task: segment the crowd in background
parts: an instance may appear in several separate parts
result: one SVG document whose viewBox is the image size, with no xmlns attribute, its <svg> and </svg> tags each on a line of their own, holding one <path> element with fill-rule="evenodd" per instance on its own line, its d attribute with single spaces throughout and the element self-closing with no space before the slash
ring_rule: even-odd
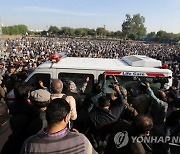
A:
<svg viewBox="0 0 180 154">
<path fill-rule="evenodd" d="M 1 52 L 1 56 L 4 61 L 14 63 L 14 65 L 19 65 L 22 63 L 29 66 L 27 68 L 35 67 L 40 64 L 47 60 L 52 53 L 60 52 L 63 51 L 67 52 L 67 56 L 78 57 L 82 57 L 105 58 L 121 58 L 124 56 L 136 54 L 142 55 L 146 55 L 153 58 L 158 59 L 162 61 L 168 61 L 173 68 L 171 69 L 176 69 L 173 71 L 178 71 L 179 65 L 175 62 L 180 61 L 180 47 L 179 43 L 174 43 L 170 44 L 164 43 L 142 42 L 133 41 L 115 40 L 98 40 L 86 39 L 64 38 L 44 38 L 34 38 L 12 39 L 7 39 L 2 41 L 0 49 L 4 54 L 4 56 Z"/>
<path fill-rule="evenodd" d="M 0 138 L 2 153 L 16 153 L 51 152 L 56 151 L 70 153 L 70 152 L 79 153 L 83 151 L 86 153 L 96 153 L 95 150 L 100 153 L 138 153 L 142 154 L 149 153 L 165 154 L 170 152 L 175 154 L 179 150 L 177 146 L 171 148 L 167 144 L 161 143 L 149 145 L 149 144 L 134 143 L 130 140 L 126 147 L 116 148 L 121 145 L 120 140 L 116 135 L 119 131 L 128 133 L 133 136 L 166 136 L 164 135 L 176 136 L 180 136 L 180 104 L 178 84 L 176 84 L 165 91 L 160 90 L 156 92 L 153 92 L 148 82 L 138 88 L 138 95 L 133 92 L 133 88 L 126 89 L 122 87 L 115 81 L 112 87 L 115 92 L 107 95 L 104 91 L 104 87 L 97 84 L 93 86 L 92 92 L 82 99 L 83 92 L 77 91 L 74 81 L 68 81 L 64 83 L 58 79 L 53 80 L 49 89 L 41 83 L 38 89 L 32 91 L 25 85 L 21 82 L 40 64 L 48 60 L 51 54 L 63 51 L 67 52 L 67 56 L 78 57 L 109 58 L 120 58 L 127 55 L 137 54 L 146 55 L 160 60 L 164 63 L 168 63 L 169 67 L 173 72 L 173 76 L 179 83 L 180 73 L 180 44 L 159 44 L 151 42 L 141 42 L 117 40 L 97 40 L 83 39 L 61 38 L 24 38 L 22 39 L 8 39 L 3 41 L 1 47 L 0 74 L 1 87 L 0 88 L 1 101 L 0 106 L 1 126 L 0 132 L 7 128 L 6 134 L 0 134 L 4 135 L 4 139 Z M 10 91 L 14 87 L 15 99 L 13 103 L 7 103 L 5 97 L 6 93 Z M 78 135 L 81 133 L 71 133 L 74 128 L 85 135 Z M 36 134 L 40 130 L 42 131 L 33 137 L 26 140 L 29 136 Z M 104 74 L 104 83 L 107 76 Z M 56 141 L 59 146 L 54 146 Z M 88 79 L 84 85 L 88 84 Z M 116 142 L 113 138 L 117 138 Z M 7 111 L 8 107 L 9 113 Z"/>
</svg>

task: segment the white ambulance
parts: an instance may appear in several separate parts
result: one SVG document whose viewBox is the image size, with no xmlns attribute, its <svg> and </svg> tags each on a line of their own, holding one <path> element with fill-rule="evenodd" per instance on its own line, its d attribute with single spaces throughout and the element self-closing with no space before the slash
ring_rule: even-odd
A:
<svg viewBox="0 0 180 154">
<path fill-rule="evenodd" d="M 45 87 L 49 88 L 51 80 L 57 78 L 62 80 L 71 80 L 75 82 L 78 88 L 82 85 L 87 77 L 91 78 L 90 79 L 85 93 L 89 93 L 92 90 L 93 84 L 98 82 L 101 83 L 103 82 L 103 76 L 104 72 L 107 75 L 106 80 L 107 80 L 106 85 L 107 91 L 110 90 L 109 86 L 114 80 L 112 76 L 113 74 L 119 82 L 119 84 L 126 88 L 129 87 L 137 86 L 139 82 L 139 78 L 142 81 L 146 81 L 150 82 L 152 88 L 160 89 L 161 88 L 169 88 L 172 84 L 172 71 L 168 69 L 163 69 L 162 66 L 161 61 L 147 57 L 142 55 L 138 55 L 126 56 L 121 59 L 114 59 L 92 58 L 69 57 L 65 57 L 55 54 L 50 57 L 50 60 L 38 66 L 28 77 L 25 81 L 28 86 L 35 87 L 38 80 L 42 80 Z M 6 96 L 11 98 L 12 92 Z"/>
</svg>

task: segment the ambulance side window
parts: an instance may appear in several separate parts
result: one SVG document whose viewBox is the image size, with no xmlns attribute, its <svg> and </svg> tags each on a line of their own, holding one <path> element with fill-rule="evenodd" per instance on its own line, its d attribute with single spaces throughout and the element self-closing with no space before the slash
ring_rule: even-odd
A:
<svg viewBox="0 0 180 154">
<path fill-rule="evenodd" d="M 38 83 L 40 80 L 43 81 L 45 87 L 49 88 L 50 86 L 50 78 L 51 78 L 50 74 L 40 73 L 36 73 L 38 74 L 33 74 L 33 75 L 26 83 L 26 85 L 30 87 L 31 90 L 40 89 L 38 87 Z"/>
<path fill-rule="evenodd" d="M 121 76 L 115 75 L 116 78 L 119 84 L 125 88 L 132 87 L 137 89 L 140 85 L 141 82 L 145 82 L 148 81 L 150 83 L 151 87 L 153 90 L 157 90 L 160 89 L 161 85 L 160 81 L 162 80 L 163 82 L 163 80 L 161 77 L 159 80 L 155 80 L 157 79 L 153 77 L 145 77 L 129 76 Z M 106 83 L 105 88 L 106 86 L 106 91 L 110 91 L 109 85 L 110 85 L 115 82 L 115 81 L 112 76 L 113 75 L 107 75 L 106 78 Z M 98 78 L 98 81 L 101 85 L 103 82 L 104 78 L 103 74 L 100 74 Z"/>
<path fill-rule="evenodd" d="M 58 79 L 62 80 L 63 82 L 70 81 L 70 80 L 74 82 L 76 85 L 78 90 L 79 89 L 83 86 L 83 84 L 86 80 L 87 77 L 89 77 L 89 81 L 85 91 L 84 93 L 87 94 L 91 92 L 93 84 L 94 84 L 94 75 L 90 74 L 73 73 L 72 73 L 59 73 L 58 75 Z"/>
</svg>

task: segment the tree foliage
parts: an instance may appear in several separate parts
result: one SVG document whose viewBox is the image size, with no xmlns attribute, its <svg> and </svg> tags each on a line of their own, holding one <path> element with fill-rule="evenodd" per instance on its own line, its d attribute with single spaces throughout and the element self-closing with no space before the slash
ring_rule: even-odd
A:
<svg viewBox="0 0 180 154">
<path fill-rule="evenodd" d="M 97 36 L 104 37 L 108 35 L 108 31 L 106 29 L 102 27 L 98 27 L 96 30 L 96 32 Z"/>
<path fill-rule="evenodd" d="M 13 25 L 15 26 L 10 26 L 2 27 L 2 33 L 6 35 L 25 35 L 28 31 L 28 29 L 26 25 Z"/>
<path fill-rule="evenodd" d="M 178 41 L 180 38 L 180 34 L 167 33 L 166 31 L 161 30 L 157 32 L 155 40 L 156 39 L 158 41 Z"/>
<path fill-rule="evenodd" d="M 179 41 L 180 39 L 180 34 L 177 34 L 169 33 L 165 31 L 161 30 L 156 33 L 157 32 L 151 32 L 146 35 L 146 28 L 144 27 L 145 19 L 144 17 L 139 14 L 133 15 L 133 17 L 131 17 L 128 13 L 126 16 L 126 20 L 123 22 L 122 27 L 122 31 L 114 31 L 116 32 L 106 30 L 105 27 L 99 27 L 95 29 L 83 28 L 60 27 L 54 26 L 50 26 L 48 30 L 40 31 L 42 32 L 32 31 L 28 31 L 28 29 L 26 25 L 18 25 L 2 27 L 2 30 L 3 34 L 8 35 L 24 35 L 28 32 L 29 35 L 38 35 L 52 37 L 56 36 L 57 37 L 87 37 L 94 38 L 92 37 L 99 38 L 105 38 L 124 39 L 128 39 L 126 38 L 135 39 L 139 39 L 144 38 L 144 40 L 151 41 L 167 42 L 172 41 Z"/>
<path fill-rule="evenodd" d="M 158 33 L 152 32 L 148 33 L 146 37 L 146 40 L 151 41 L 165 42 L 169 42 L 176 41 L 180 40 L 180 34 L 167 33 L 166 31 L 161 30 L 157 32 Z"/>
<path fill-rule="evenodd" d="M 146 29 L 144 25 L 145 21 L 145 18 L 139 14 L 132 15 L 134 16 L 132 17 L 128 14 L 126 14 L 126 20 L 123 22 L 122 27 L 122 31 L 124 34 L 126 38 L 137 39 L 143 38 L 144 37 L 146 33 Z"/>
<path fill-rule="evenodd" d="M 50 34 L 58 34 L 60 30 L 58 27 L 54 26 L 50 26 L 48 32 Z"/>
<path fill-rule="evenodd" d="M 156 33 L 155 32 L 151 32 L 147 34 L 146 39 L 152 41 L 156 38 Z"/>
<path fill-rule="evenodd" d="M 126 14 L 126 20 L 123 22 L 122 27 L 122 32 L 124 33 L 125 37 L 129 37 L 132 32 L 132 19 L 129 14 Z"/>
<path fill-rule="evenodd" d="M 62 27 L 60 30 L 60 34 L 64 36 L 74 36 L 74 29 L 70 27 Z"/>
</svg>

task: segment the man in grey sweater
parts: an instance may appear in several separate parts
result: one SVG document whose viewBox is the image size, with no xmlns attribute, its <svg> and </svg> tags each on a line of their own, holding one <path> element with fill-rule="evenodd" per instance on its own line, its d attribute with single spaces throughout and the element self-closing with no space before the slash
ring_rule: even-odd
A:
<svg viewBox="0 0 180 154">
<path fill-rule="evenodd" d="M 65 154 L 63 153 L 74 154 L 76 153 L 81 154 L 96 154 L 96 152 L 89 141 L 83 134 L 76 132 L 72 132 L 68 129 L 67 125 L 70 119 L 70 107 L 66 100 L 61 98 L 59 98 L 52 100 L 52 101 L 48 106 L 46 112 L 46 118 L 48 125 L 45 129 L 41 131 L 37 134 L 28 138 L 24 143 L 20 154 L 39 153 L 37 154 L 44 153 L 48 153 Z"/>
</svg>

